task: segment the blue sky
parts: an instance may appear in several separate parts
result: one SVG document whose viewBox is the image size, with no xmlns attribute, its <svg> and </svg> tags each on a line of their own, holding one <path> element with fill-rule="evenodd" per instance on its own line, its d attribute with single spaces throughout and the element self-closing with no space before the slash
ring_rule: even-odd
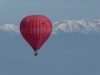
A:
<svg viewBox="0 0 100 75">
<path fill-rule="evenodd" d="M 64 28 L 58 23 L 58 30 L 60 30 L 63 32 L 59 32 L 56 34 L 51 36 L 49 39 L 45 44 L 40 50 L 38 57 L 34 57 L 33 53 L 34 53 L 30 46 L 25 42 L 21 35 L 17 32 L 9 32 L 0 29 L 0 75 L 100 75 L 100 58 L 99 60 L 100 54 L 100 36 L 99 31 L 94 33 L 86 33 L 88 34 L 74 32 L 74 29 L 70 34 L 70 31 L 63 31 L 63 30 Z M 87 23 L 88 20 L 89 22 L 83 28 L 86 26 L 89 27 L 92 21 L 93 25 L 96 25 L 96 28 L 99 27 L 100 23 L 97 25 L 98 24 L 93 21 L 96 19 L 100 20 L 100 11 L 99 9 L 100 5 L 100 1 L 98 0 L 48 0 L 50 1 L 44 0 L 26 0 L 28 1 L 22 0 L 8 0 L 10 1 L 4 0 L 0 0 L 0 26 L 2 26 L 8 24 L 13 24 L 17 26 L 19 26 L 20 22 L 22 18 L 28 15 L 37 14 L 42 14 L 47 16 L 51 19 L 53 23 L 56 22 L 59 22 L 63 20 L 71 20 L 71 23 L 79 24 L 79 25 L 85 25 L 82 23 Z M 81 18 L 85 20 L 85 22 L 81 21 L 82 24 L 76 23 L 77 22 L 72 20 L 79 20 L 80 22 Z M 68 24 L 62 23 L 64 27 Z M 95 30 L 93 29 L 95 26 L 92 29 L 93 32 Z M 90 28 L 89 32 L 92 32 Z M 75 24 L 71 24 L 71 26 L 73 25 Z"/>
</svg>

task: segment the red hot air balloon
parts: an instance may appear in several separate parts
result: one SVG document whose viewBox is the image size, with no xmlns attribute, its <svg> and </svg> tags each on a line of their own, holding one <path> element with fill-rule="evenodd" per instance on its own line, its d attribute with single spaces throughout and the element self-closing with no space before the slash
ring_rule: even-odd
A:
<svg viewBox="0 0 100 75">
<path fill-rule="evenodd" d="M 35 57 L 38 53 L 38 51 L 46 41 L 49 37 L 51 35 L 52 29 L 52 24 L 50 20 L 45 16 L 41 15 L 30 15 L 32 16 L 28 16 L 23 19 L 20 24 L 20 31 L 23 37 L 29 44 L 33 49 L 35 52 Z"/>
</svg>

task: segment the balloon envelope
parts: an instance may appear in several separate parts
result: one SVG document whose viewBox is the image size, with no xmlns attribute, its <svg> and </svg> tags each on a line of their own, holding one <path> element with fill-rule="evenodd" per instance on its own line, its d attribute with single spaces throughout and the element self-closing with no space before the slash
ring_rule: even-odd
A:
<svg viewBox="0 0 100 75">
<path fill-rule="evenodd" d="M 35 51 L 39 50 L 49 37 L 51 35 L 52 29 L 52 24 L 50 20 L 45 16 L 41 15 L 30 15 L 32 16 L 28 16 L 23 19 L 20 24 L 20 31 L 23 37 L 29 44 L 34 50 Z"/>
</svg>

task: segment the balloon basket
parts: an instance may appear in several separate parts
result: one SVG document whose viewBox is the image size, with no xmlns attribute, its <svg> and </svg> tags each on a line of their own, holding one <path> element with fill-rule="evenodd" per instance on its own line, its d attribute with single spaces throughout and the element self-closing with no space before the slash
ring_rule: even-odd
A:
<svg viewBox="0 0 100 75">
<path fill-rule="evenodd" d="M 37 56 L 38 54 L 38 52 L 36 52 L 35 51 L 34 56 Z"/>
</svg>

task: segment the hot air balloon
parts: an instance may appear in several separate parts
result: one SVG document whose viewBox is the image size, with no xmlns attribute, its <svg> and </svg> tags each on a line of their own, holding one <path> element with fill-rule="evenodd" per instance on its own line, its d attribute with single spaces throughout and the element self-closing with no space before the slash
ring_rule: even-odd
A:
<svg viewBox="0 0 100 75">
<path fill-rule="evenodd" d="M 24 39 L 27 41 L 34 51 L 35 52 L 34 55 L 37 56 L 39 50 L 47 40 L 51 34 L 52 32 L 52 24 L 50 20 L 45 16 L 41 15 L 31 15 L 26 17 L 21 21 L 20 26 L 20 32 Z"/>
</svg>

